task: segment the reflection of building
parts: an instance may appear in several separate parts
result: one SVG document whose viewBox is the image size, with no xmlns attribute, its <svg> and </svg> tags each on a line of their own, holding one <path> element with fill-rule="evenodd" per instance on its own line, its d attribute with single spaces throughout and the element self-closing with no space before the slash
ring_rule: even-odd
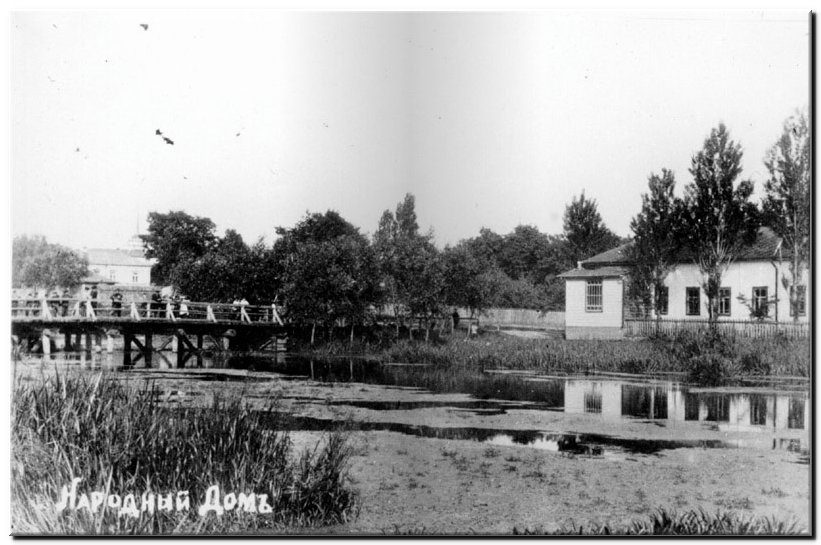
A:
<svg viewBox="0 0 821 545">
<path fill-rule="evenodd" d="M 592 413 L 601 414 L 606 417 L 621 417 L 622 401 L 621 385 L 617 382 L 613 381 L 569 380 L 565 384 L 565 412 L 572 413 Z"/>
<path fill-rule="evenodd" d="M 783 395 L 744 393 L 689 392 L 674 384 L 645 384 L 603 380 L 567 379 L 564 389 L 564 409 L 566 413 L 586 414 L 600 414 L 604 417 L 613 418 L 628 417 L 642 419 L 704 422 L 715 422 L 722 431 L 773 431 L 806 430 L 809 420 L 809 404 L 806 396 L 801 394 Z"/>
</svg>

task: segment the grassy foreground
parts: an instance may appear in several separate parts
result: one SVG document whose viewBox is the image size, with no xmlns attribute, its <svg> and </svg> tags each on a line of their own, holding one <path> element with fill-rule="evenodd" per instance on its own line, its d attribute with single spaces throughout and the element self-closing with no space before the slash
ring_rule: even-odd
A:
<svg viewBox="0 0 821 545">
<path fill-rule="evenodd" d="M 786 522 L 771 518 L 744 517 L 732 512 L 719 512 L 711 514 L 699 509 L 681 513 L 669 512 L 660 508 L 648 519 L 638 519 L 625 526 L 617 527 L 608 524 L 585 526 L 572 525 L 552 531 L 546 531 L 541 528 L 514 528 L 513 535 L 520 535 L 662 535 L 671 536 L 704 535 L 755 535 L 759 536 L 784 535 L 798 535 L 806 532 L 795 522 Z"/>
<path fill-rule="evenodd" d="M 152 390 L 138 392 L 100 374 L 95 376 L 57 375 L 29 384 L 16 384 L 13 395 L 12 440 L 12 530 L 14 534 L 238 534 L 270 531 L 287 532 L 293 528 L 346 522 L 357 514 L 358 498 L 348 487 L 347 476 L 350 448 L 342 434 L 329 434 L 315 450 L 294 454 L 288 434 L 277 431 L 280 415 L 273 405 L 264 411 L 251 411 L 238 399 L 226 402 L 216 399 L 208 409 L 174 409 L 162 405 Z M 198 508 L 208 504 L 209 487 L 219 486 L 218 505 L 224 510 L 212 509 L 201 515 Z M 71 493 L 72 479 L 79 479 L 73 499 L 69 498 L 61 513 L 57 506 L 66 490 Z"/>
</svg>

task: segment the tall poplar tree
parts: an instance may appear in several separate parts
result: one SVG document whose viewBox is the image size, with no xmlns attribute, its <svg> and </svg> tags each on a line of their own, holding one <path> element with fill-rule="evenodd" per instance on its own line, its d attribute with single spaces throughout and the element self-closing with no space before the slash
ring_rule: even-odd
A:
<svg viewBox="0 0 821 545">
<path fill-rule="evenodd" d="M 755 205 L 749 200 L 754 188 L 751 181 L 737 181 L 742 171 L 741 162 L 743 153 L 740 145 L 730 139 L 729 133 L 723 123 L 711 130 L 710 136 L 704 141 L 702 150 L 692 157 L 690 171 L 694 181 L 685 188 L 684 220 L 686 241 L 693 252 L 703 278 L 703 287 L 708 300 L 708 317 L 711 324 L 715 324 L 718 314 L 718 298 L 723 276 L 743 245 L 752 243 L 756 237 L 759 215 Z"/>
</svg>

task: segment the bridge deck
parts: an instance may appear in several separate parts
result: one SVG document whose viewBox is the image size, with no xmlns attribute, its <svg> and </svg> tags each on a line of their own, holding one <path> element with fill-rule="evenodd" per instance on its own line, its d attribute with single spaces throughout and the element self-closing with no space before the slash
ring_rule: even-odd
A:
<svg viewBox="0 0 821 545">
<path fill-rule="evenodd" d="M 112 334 L 119 333 L 123 338 L 123 364 L 130 367 L 141 357 L 149 367 L 154 353 L 153 336 L 164 336 L 172 338 L 178 367 L 184 367 L 187 360 L 195 354 L 200 364 L 203 350 L 203 337 L 221 338 L 220 344 L 226 348 L 244 350 L 276 347 L 287 329 L 280 318 L 276 306 L 187 302 L 158 304 L 154 302 L 140 305 L 132 303 L 126 307 L 116 305 L 101 307 L 92 300 L 42 299 L 36 300 L 15 301 L 12 306 L 12 334 L 18 337 L 18 343 L 30 348 L 38 343 L 44 354 L 49 354 L 53 346 L 58 347 L 55 337 L 64 336 L 63 350 L 101 350 L 102 336 L 108 336 L 108 351 L 113 349 Z M 132 359 L 131 351 L 137 351 L 136 357 Z M 160 349 L 168 345 L 167 339 Z"/>
</svg>

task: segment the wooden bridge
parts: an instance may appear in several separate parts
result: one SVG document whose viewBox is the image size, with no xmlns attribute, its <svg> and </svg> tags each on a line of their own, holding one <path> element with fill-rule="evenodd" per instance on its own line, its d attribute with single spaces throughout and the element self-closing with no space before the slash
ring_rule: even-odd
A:
<svg viewBox="0 0 821 545">
<path fill-rule="evenodd" d="M 132 366 L 142 359 L 147 367 L 151 367 L 154 352 L 166 349 L 170 344 L 176 353 L 176 367 L 184 367 L 191 357 L 196 357 L 198 365 L 202 364 L 204 341 L 209 340 L 212 347 L 223 350 L 263 351 L 277 349 L 287 335 L 287 330 L 278 313 L 276 305 L 269 306 L 192 302 L 150 302 L 138 304 L 103 306 L 92 300 L 50 298 L 46 299 L 28 299 L 12 301 L 12 336 L 17 348 L 28 349 L 39 341 L 46 356 L 58 345 L 57 340 L 63 336 L 62 350 L 103 351 L 102 338 L 106 338 L 106 350 L 113 353 L 115 336 L 122 336 L 123 366 Z M 162 340 L 158 347 L 154 347 L 155 337 Z"/>
</svg>

